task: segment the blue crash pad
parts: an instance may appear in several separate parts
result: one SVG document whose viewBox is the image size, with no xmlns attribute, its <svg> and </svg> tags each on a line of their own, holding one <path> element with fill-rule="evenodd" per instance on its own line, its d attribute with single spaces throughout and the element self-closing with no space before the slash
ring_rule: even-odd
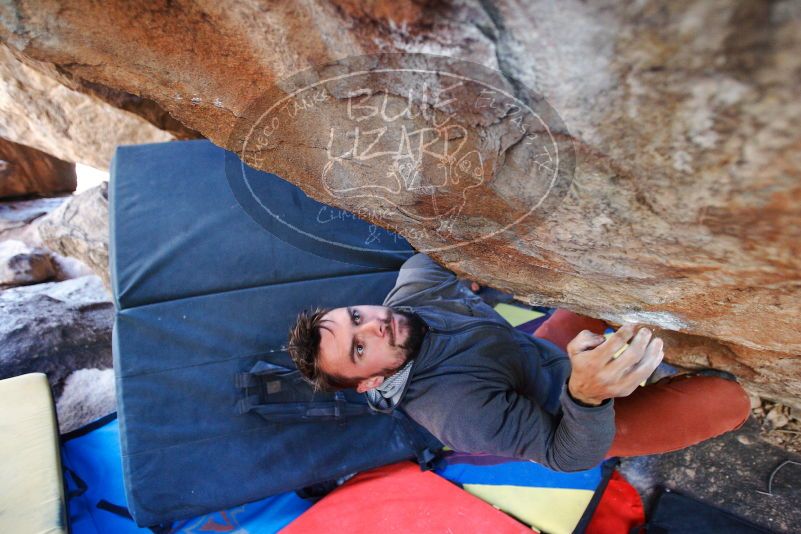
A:
<svg viewBox="0 0 801 534">
<path fill-rule="evenodd" d="M 109 191 L 111 228 L 110 259 L 113 291 L 117 310 L 113 338 L 121 448 L 126 495 L 131 514 L 140 525 L 154 525 L 208 513 L 414 456 L 421 447 L 403 434 L 401 422 L 392 416 L 370 414 L 351 418 L 310 423 L 285 424 L 267 421 L 252 413 L 238 414 L 237 405 L 242 393 L 234 386 L 234 378 L 260 361 L 295 369 L 282 347 L 298 311 L 317 306 L 341 306 L 354 303 L 379 304 L 393 285 L 401 263 L 414 252 L 405 241 L 350 215 L 322 223 L 314 214 L 331 209 L 307 197 L 302 191 L 275 176 L 247 169 L 247 181 L 259 191 L 261 205 L 272 207 L 267 217 L 261 217 L 243 196 L 241 176 L 226 174 L 226 167 L 238 168 L 238 158 L 204 140 L 121 147 L 113 160 Z M 364 396 L 351 391 L 343 395 L 316 394 L 301 382 L 296 392 L 307 401 L 365 403 Z M 372 435 L 386 436 L 387 442 L 377 449 Z M 292 234 L 299 225 L 306 225 L 301 239 Z"/>
<path fill-rule="evenodd" d="M 61 451 L 67 490 L 70 497 L 68 504 L 70 531 L 74 534 L 152 534 L 150 529 L 137 526 L 128 515 L 120 460 L 119 431 L 117 416 L 113 414 L 63 436 Z M 293 491 L 232 508 L 177 522 L 166 528 L 169 532 L 186 534 L 206 532 L 255 532 L 266 534 L 277 532 L 309 508 L 311 503 L 298 497 Z"/>
</svg>

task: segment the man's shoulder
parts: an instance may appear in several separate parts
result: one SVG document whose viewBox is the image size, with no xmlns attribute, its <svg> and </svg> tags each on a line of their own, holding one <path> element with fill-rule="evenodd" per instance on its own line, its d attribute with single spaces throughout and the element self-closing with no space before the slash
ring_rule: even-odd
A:
<svg viewBox="0 0 801 534">
<path fill-rule="evenodd" d="M 455 274 L 441 266 L 425 254 L 419 253 L 405 262 L 398 275 L 396 283 L 383 302 L 384 306 L 410 306 L 414 307 L 427 306 L 446 312 L 457 313 L 468 317 L 498 320 L 503 320 L 494 310 L 457 278 Z"/>
<path fill-rule="evenodd" d="M 438 264 L 426 254 L 418 253 L 405 261 L 399 272 L 395 285 L 383 302 L 385 306 L 401 305 L 413 305 L 430 300 L 435 297 L 437 293 L 448 290 L 450 286 L 458 282 L 454 274 Z"/>
</svg>

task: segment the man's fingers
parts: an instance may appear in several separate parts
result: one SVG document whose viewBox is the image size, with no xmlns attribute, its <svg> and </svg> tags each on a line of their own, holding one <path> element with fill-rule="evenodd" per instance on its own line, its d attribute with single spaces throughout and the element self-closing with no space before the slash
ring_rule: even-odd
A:
<svg viewBox="0 0 801 534">
<path fill-rule="evenodd" d="M 612 358 L 621 348 L 625 346 L 634 334 L 636 327 L 634 324 L 626 324 L 622 326 L 606 340 L 603 344 L 599 346 L 597 350 L 604 360 L 604 364 Z"/>
<path fill-rule="evenodd" d="M 573 355 L 592 349 L 596 347 L 605 341 L 605 337 L 594 333 L 588 330 L 583 330 L 572 340 L 567 344 L 567 351 L 569 355 Z"/>
<path fill-rule="evenodd" d="M 644 327 L 639 329 L 632 339 L 628 348 L 615 360 L 609 364 L 609 369 L 622 374 L 634 366 L 644 357 L 646 348 L 649 342 L 652 338 L 652 332 L 647 328 Z"/>
<path fill-rule="evenodd" d="M 661 362 L 664 356 L 664 350 L 663 341 L 659 338 L 654 338 L 648 345 L 642 358 L 630 371 L 625 377 L 626 389 L 627 391 L 624 396 L 626 396 L 635 390 L 637 386 L 647 379 L 651 375 Z"/>
</svg>

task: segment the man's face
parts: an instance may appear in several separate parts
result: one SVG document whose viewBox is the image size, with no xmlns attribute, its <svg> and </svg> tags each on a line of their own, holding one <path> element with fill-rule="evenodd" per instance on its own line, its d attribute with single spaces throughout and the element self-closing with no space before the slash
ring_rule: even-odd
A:
<svg viewBox="0 0 801 534">
<path fill-rule="evenodd" d="M 376 387 L 382 383 L 384 378 L 400 368 L 411 357 L 415 357 L 423 335 L 413 317 L 401 312 L 382 306 L 359 305 L 350 307 L 333 309 L 324 316 L 320 328 L 321 337 L 320 341 L 319 364 L 323 372 L 347 379 L 355 379 L 360 380 L 356 388 L 360 393 Z"/>
</svg>

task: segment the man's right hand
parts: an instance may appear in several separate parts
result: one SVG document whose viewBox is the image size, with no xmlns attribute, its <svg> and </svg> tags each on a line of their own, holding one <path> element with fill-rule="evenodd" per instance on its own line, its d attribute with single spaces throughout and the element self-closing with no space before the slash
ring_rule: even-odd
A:
<svg viewBox="0 0 801 534">
<path fill-rule="evenodd" d="M 583 329 L 567 346 L 567 352 L 571 360 L 572 370 L 568 385 L 570 395 L 576 400 L 588 405 L 600 405 L 605 399 L 628 396 L 652 373 L 663 359 L 663 341 L 659 338 L 652 338 L 652 333 L 647 327 L 639 328 L 635 335 L 636 325 L 629 324 L 623 326 L 607 339 L 603 336 Z M 612 357 L 631 340 L 630 346 L 617 358 Z"/>
</svg>

